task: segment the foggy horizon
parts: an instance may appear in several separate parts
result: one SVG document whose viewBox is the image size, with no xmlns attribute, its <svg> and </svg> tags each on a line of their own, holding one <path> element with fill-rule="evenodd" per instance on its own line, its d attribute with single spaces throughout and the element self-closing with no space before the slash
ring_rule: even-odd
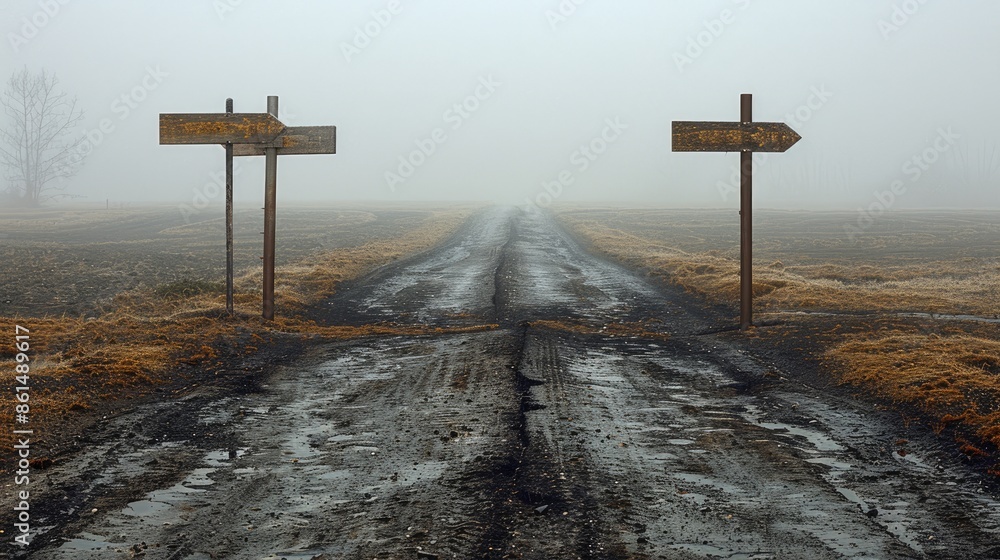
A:
<svg viewBox="0 0 1000 560">
<path fill-rule="evenodd" d="M 6 55 L 0 62 L 3 84 L 20 68 L 56 74 L 60 90 L 76 97 L 86 116 L 74 132 L 91 149 L 77 174 L 64 184 L 76 204 L 222 204 L 223 149 L 216 146 L 159 146 L 158 114 L 224 112 L 226 98 L 234 98 L 235 112 L 264 113 L 268 94 L 280 97 L 280 119 L 288 126 L 337 125 L 337 155 L 279 156 L 278 204 L 451 201 L 514 204 L 538 203 L 695 208 L 738 208 L 737 153 L 671 153 L 671 120 L 738 121 L 740 93 L 752 93 L 754 121 L 788 123 L 803 139 L 785 153 L 762 154 L 754 178 L 755 208 L 856 211 L 878 201 L 890 209 L 999 207 L 1000 147 L 990 136 L 999 117 L 1000 77 L 987 59 L 1000 45 L 991 27 L 1000 17 L 1000 5 L 983 1 L 948 4 L 916 1 L 829 4 L 813 2 L 730 0 L 701 3 L 563 1 L 486 3 L 286 2 L 279 8 L 248 0 L 161 4 L 109 1 L 98 4 L 15 1 L 2 7 Z M 236 201 L 242 208 L 257 204 L 263 197 L 263 158 L 237 158 Z"/>
</svg>

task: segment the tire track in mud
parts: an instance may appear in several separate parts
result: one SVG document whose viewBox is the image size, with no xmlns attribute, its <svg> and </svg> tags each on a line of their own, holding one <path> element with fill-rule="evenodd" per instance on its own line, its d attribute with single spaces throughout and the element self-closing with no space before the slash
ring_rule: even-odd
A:
<svg viewBox="0 0 1000 560">
<path fill-rule="evenodd" d="M 578 519 L 564 516 L 572 510 L 580 511 L 579 503 L 590 501 L 585 491 L 567 484 L 572 477 L 566 477 L 566 467 L 562 452 L 554 442 L 533 434 L 527 415 L 533 411 L 545 410 L 547 406 L 537 403 L 532 395 L 532 389 L 545 383 L 528 377 L 524 374 L 525 350 L 529 340 L 527 324 L 515 329 L 513 347 L 515 351 L 509 367 L 513 370 L 517 409 L 510 412 L 510 430 L 517 435 L 508 441 L 505 449 L 494 458 L 488 470 L 481 475 L 489 501 L 489 517 L 483 521 L 489 529 L 475 549 L 477 559 L 565 557 L 568 543 L 576 543 L 577 552 L 591 550 L 595 541 L 592 523 L 578 525 Z M 580 557 L 593 557 L 588 551 Z M 554 535 L 561 537 L 558 541 L 553 540 Z"/>
<path fill-rule="evenodd" d="M 524 312 L 515 306 L 510 281 L 516 273 L 517 264 L 514 247 L 520 236 L 515 221 L 510 227 L 509 237 L 501 249 L 494 274 L 494 316 L 513 338 L 509 369 L 513 372 L 517 410 L 510 413 L 510 427 L 517 435 L 495 459 L 489 470 L 482 474 L 490 504 L 490 516 L 483 522 L 489 529 L 475 550 L 476 558 L 490 559 L 513 558 L 567 558 L 568 548 L 579 558 L 625 558 L 618 555 L 606 555 L 605 551 L 616 547 L 603 545 L 601 541 L 612 538 L 603 531 L 600 518 L 586 513 L 596 511 L 596 501 L 588 487 L 590 478 L 581 456 L 574 465 L 568 465 L 558 440 L 535 430 L 528 419 L 529 413 L 546 409 L 549 405 L 540 403 L 533 395 L 533 387 L 554 385 L 545 372 L 558 367 L 554 354 L 539 368 L 533 363 L 535 355 L 531 348 L 535 340 Z M 543 374 L 541 379 L 527 376 L 525 370 Z"/>
<path fill-rule="evenodd" d="M 132 544 L 147 543 L 146 558 L 218 557 L 242 550 L 238 557 L 310 557 L 323 553 L 338 557 L 376 557 L 390 548 L 413 553 L 420 547 L 463 558 L 486 529 L 478 522 L 482 500 L 467 491 L 471 475 L 510 434 L 506 423 L 498 422 L 515 400 L 506 361 L 494 357 L 510 355 L 509 339 L 501 332 L 448 336 L 344 343 L 328 346 L 302 364 L 277 373 L 258 399 L 220 403 L 198 420 L 216 415 L 230 418 L 224 425 L 238 434 L 238 454 L 192 461 L 196 468 L 178 484 L 129 498 L 128 507 L 112 507 L 89 518 L 79 538 L 37 557 L 76 559 L 128 558 Z M 478 371 L 463 388 L 451 384 L 456 371 Z M 171 452 L 199 453 L 180 442 Z"/>
</svg>

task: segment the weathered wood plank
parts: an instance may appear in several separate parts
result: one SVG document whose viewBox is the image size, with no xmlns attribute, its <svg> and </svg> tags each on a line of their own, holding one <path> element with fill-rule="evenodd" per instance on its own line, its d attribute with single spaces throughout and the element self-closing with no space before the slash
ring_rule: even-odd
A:
<svg viewBox="0 0 1000 560">
<path fill-rule="evenodd" d="M 307 126 L 305 127 L 287 127 L 284 133 L 276 139 L 275 143 L 279 145 L 277 152 L 280 155 L 311 154 L 336 154 L 336 126 Z M 257 156 L 264 155 L 264 146 L 253 144 L 234 145 L 234 156 Z"/>
<path fill-rule="evenodd" d="M 759 122 L 742 123 L 738 122 L 717 122 L 673 121 L 672 140 L 672 152 L 738 152 L 742 151 L 763 152 L 784 152 L 798 141 L 801 137 L 785 123 Z"/>
<path fill-rule="evenodd" d="M 160 114 L 160 144 L 223 144 L 229 142 L 236 144 L 255 144 L 272 142 L 285 131 L 286 127 L 275 117 L 267 113 L 216 113 L 218 114 Z"/>
</svg>

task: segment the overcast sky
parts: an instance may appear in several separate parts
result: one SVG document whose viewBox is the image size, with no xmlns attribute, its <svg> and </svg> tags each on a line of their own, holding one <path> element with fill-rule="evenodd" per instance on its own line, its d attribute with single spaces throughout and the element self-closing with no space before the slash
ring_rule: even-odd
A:
<svg viewBox="0 0 1000 560">
<path fill-rule="evenodd" d="M 999 3 L 992 0 L 940 1 L 812 0 L 582 0 L 262 1 L 15 0 L 3 3 L 0 77 L 22 67 L 56 73 L 64 90 L 77 97 L 87 116 L 75 135 L 92 137 L 84 165 L 65 187 L 91 201 L 162 201 L 223 204 L 215 182 L 225 163 L 220 146 L 158 146 L 158 113 L 223 112 L 226 97 L 234 97 L 236 112 L 265 112 L 267 95 L 279 95 L 282 121 L 291 126 L 337 125 L 339 154 L 279 157 L 278 201 L 337 200 L 486 200 L 509 203 L 594 201 L 679 207 L 738 207 L 733 178 L 740 157 L 733 153 L 671 153 L 671 120 L 738 120 L 740 93 L 753 93 L 755 121 L 786 121 L 804 138 L 786 153 L 768 155 L 755 174 L 755 207 L 856 210 L 896 186 L 892 207 L 1000 207 L 1000 150 L 995 133 L 1000 120 Z M 239 158 L 236 188 L 238 199 L 249 204 L 263 199 L 263 158 Z"/>
</svg>

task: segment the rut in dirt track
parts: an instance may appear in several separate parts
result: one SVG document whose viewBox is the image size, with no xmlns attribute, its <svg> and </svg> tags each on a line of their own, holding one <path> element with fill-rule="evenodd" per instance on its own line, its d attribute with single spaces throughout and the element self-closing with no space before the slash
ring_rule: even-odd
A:
<svg viewBox="0 0 1000 560">
<path fill-rule="evenodd" d="M 49 518 L 48 545 L 31 557 L 70 559 L 128 558 L 139 549 L 148 558 L 475 558 L 479 559 L 812 558 L 991 558 L 999 555 L 1000 505 L 978 477 L 945 452 L 931 435 L 903 425 L 868 405 L 785 380 L 734 345 L 705 333 L 720 324 L 708 311 L 666 287 L 655 287 L 625 270 L 588 254 L 547 215 L 494 207 L 472 218 L 455 237 L 433 251 L 393 264 L 346 286 L 316 314 L 332 323 L 416 322 L 447 327 L 497 322 L 498 329 L 473 333 L 391 337 L 327 343 L 273 373 L 256 393 L 236 394 L 209 391 L 187 402 L 165 402 L 114 420 L 98 447 L 50 470 L 44 483 L 53 488 L 87 488 L 68 514 Z M 130 425 L 154 425 L 166 410 L 190 421 L 160 439 L 128 436 Z M 602 325 L 638 321 L 671 337 L 602 334 Z M 589 325 L 585 330 L 556 329 L 536 323 L 543 320 Z M 908 440 L 906 455 L 895 453 L 894 442 Z"/>
<path fill-rule="evenodd" d="M 492 497 L 491 517 L 486 524 L 489 529 L 475 551 L 477 558 L 507 558 L 524 550 L 539 554 L 548 547 L 544 541 L 547 536 L 532 537 L 525 523 L 524 512 L 526 508 L 540 514 L 550 511 L 567 511 L 571 508 L 587 511 L 596 510 L 596 501 L 592 498 L 584 480 L 574 477 L 576 484 L 569 484 L 558 450 L 548 449 L 547 441 L 531 441 L 527 412 L 546 409 L 545 405 L 534 402 L 531 388 L 545 383 L 526 377 L 522 371 L 529 341 L 529 319 L 556 318 L 560 317 L 524 317 L 510 299 L 514 288 L 509 280 L 515 275 L 513 247 L 518 237 L 517 225 L 512 223 L 507 241 L 501 249 L 494 275 L 493 315 L 503 328 L 511 332 L 514 341 L 510 367 L 513 374 L 518 406 L 511 428 L 518 436 L 510 440 L 504 454 L 497 456 L 491 469 L 481 476 L 488 485 L 486 493 Z M 560 545 L 556 552 L 574 548 L 579 557 L 592 558 L 599 547 L 600 520 L 591 518 L 581 524 L 579 519 L 567 520 L 559 526 Z"/>
</svg>

